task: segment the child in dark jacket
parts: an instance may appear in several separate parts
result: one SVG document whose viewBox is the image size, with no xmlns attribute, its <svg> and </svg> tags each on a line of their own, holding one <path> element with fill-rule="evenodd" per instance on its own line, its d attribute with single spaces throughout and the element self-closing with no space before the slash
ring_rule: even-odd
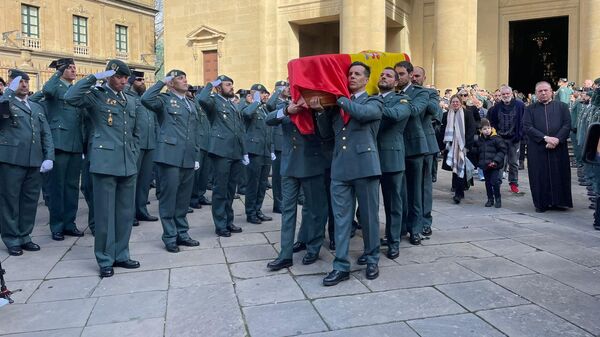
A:
<svg viewBox="0 0 600 337">
<path fill-rule="evenodd" d="M 501 169 L 507 151 L 506 146 L 500 137 L 496 135 L 495 130 L 491 128 L 489 120 L 481 118 L 481 134 L 474 148 L 475 153 L 478 157 L 478 167 L 482 169 L 484 174 L 486 190 L 488 199 L 484 207 L 490 207 L 495 205 L 496 208 L 500 208 L 501 204 L 500 185 L 502 181 Z"/>
</svg>

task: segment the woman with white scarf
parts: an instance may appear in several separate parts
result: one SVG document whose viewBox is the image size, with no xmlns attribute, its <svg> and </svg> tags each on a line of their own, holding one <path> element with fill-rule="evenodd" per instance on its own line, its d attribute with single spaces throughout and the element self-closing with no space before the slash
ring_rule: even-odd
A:
<svg viewBox="0 0 600 337">
<path fill-rule="evenodd" d="M 465 113 L 461 100 L 456 94 L 450 98 L 450 106 L 447 114 L 445 123 L 444 142 L 446 155 L 444 159 L 446 165 L 451 168 L 453 173 L 452 184 L 455 193 L 453 199 L 457 205 L 464 197 L 464 190 L 468 180 L 467 178 L 470 173 L 467 170 L 467 154 L 471 149 L 474 143 L 474 137 L 476 125 L 473 115 L 469 113 Z"/>
</svg>

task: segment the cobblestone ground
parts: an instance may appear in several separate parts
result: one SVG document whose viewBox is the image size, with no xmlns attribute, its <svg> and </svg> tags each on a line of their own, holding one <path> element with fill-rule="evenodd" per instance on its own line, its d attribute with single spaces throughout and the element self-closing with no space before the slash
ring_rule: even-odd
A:
<svg viewBox="0 0 600 337">
<path fill-rule="evenodd" d="M 379 279 L 365 280 L 363 267 L 355 265 L 350 280 L 333 287 L 322 287 L 321 280 L 331 268 L 332 253 L 324 247 L 317 263 L 307 266 L 301 264 L 302 253 L 294 255 L 294 267 L 278 272 L 267 272 L 266 263 L 278 255 L 280 219 L 259 225 L 246 223 L 241 199 L 235 201 L 236 224 L 244 227 L 244 232 L 225 239 L 215 237 L 209 206 L 189 214 L 190 235 L 201 242 L 200 247 L 184 248 L 177 255 L 166 252 L 160 239 L 162 230 L 159 222 L 143 222 L 132 230 L 130 255 L 142 263 L 138 270 L 117 269 L 113 278 L 100 279 L 92 250 L 93 238 L 87 229 L 85 237 L 56 242 L 49 237 L 47 207 L 39 206 L 33 241 L 41 245 L 42 251 L 35 253 L 26 252 L 22 257 L 8 257 L 3 245 L 0 254 L 9 288 L 24 290 L 14 295 L 15 304 L 0 308 L 0 335 L 28 337 L 115 336 L 253 336 L 377 336 L 599 336 L 600 329 L 600 232 L 593 230 L 585 189 L 573 183 L 574 209 L 565 212 L 551 211 L 541 214 L 534 212 L 524 171 L 520 171 L 522 196 L 509 194 L 506 182 L 502 185 L 503 209 L 484 208 L 485 186 L 480 182 L 466 193 L 466 200 L 458 206 L 451 202 L 449 172 L 442 171 L 434 187 L 434 235 L 420 246 L 412 246 L 403 239 L 399 258 L 393 261 L 381 254 Z M 360 233 L 351 241 L 351 254 L 354 259 L 361 255 L 362 243 Z M 77 223 L 82 230 L 87 222 L 87 208 L 82 198 Z M 151 214 L 157 215 L 157 202 L 152 189 Z M 265 200 L 264 211 L 270 215 L 272 200 Z M 382 206 L 379 219 L 384 219 Z"/>
</svg>

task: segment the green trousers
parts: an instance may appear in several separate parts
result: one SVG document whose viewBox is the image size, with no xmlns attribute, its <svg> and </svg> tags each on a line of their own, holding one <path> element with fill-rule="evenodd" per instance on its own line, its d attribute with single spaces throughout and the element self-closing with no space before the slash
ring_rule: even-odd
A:
<svg viewBox="0 0 600 337">
<path fill-rule="evenodd" d="M 186 218 L 188 207 L 190 203 L 193 186 L 194 176 L 194 168 L 183 168 L 159 163 L 155 163 L 158 167 L 158 173 L 161 186 L 161 191 L 159 197 L 159 212 L 163 229 L 162 239 L 165 245 L 175 243 L 177 239 L 189 239 L 188 235 L 189 225 Z"/>
<path fill-rule="evenodd" d="M 385 214 L 385 233 L 389 247 L 398 249 L 401 237 L 401 232 L 403 212 L 402 195 L 402 187 L 404 171 L 398 172 L 384 172 L 380 178 Z"/>
<path fill-rule="evenodd" d="M 56 150 L 53 169 L 49 173 L 48 188 L 49 186 L 49 200 L 50 230 L 54 233 L 61 233 L 65 230 L 73 230 L 77 228 L 75 222 L 78 207 L 79 197 L 79 191 L 82 162 L 81 153 L 73 153 Z"/>
</svg>

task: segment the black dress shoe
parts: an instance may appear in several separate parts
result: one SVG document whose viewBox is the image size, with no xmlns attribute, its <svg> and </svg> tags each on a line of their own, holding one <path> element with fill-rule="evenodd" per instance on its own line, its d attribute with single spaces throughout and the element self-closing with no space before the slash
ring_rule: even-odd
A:
<svg viewBox="0 0 600 337">
<path fill-rule="evenodd" d="M 191 206 L 189 207 L 196 209 L 201 209 L 202 207 L 203 206 L 199 203 L 194 203 L 189 205 Z"/>
<path fill-rule="evenodd" d="M 215 232 L 218 236 L 223 237 L 229 237 L 231 236 L 231 232 L 227 229 L 217 229 Z"/>
<path fill-rule="evenodd" d="M 140 267 L 140 263 L 137 261 L 129 259 L 129 260 L 124 261 L 116 262 L 112 265 L 115 267 L 118 267 L 128 269 L 135 269 Z"/>
<path fill-rule="evenodd" d="M 177 239 L 176 244 L 178 245 L 192 247 L 198 246 L 200 245 L 199 241 L 191 239 L 192 238 L 188 238 L 184 239 Z"/>
<path fill-rule="evenodd" d="M 379 275 L 379 271 L 378 266 L 376 263 L 370 263 L 367 265 L 366 272 L 366 278 L 370 280 L 376 279 Z"/>
<path fill-rule="evenodd" d="M 332 286 L 336 285 L 341 282 L 349 279 L 349 272 L 345 272 L 336 270 L 334 270 L 328 274 L 323 280 L 323 285 L 326 286 Z"/>
<path fill-rule="evenodd" d="M 52 239 L 56 241 L 63 241 L 65 238 L 63 234 L 64 233 L 58 232 L 53 232 L 52 235 Z"/>
<path fill-rule="evenodd" d="M 137 220 L 141 221 L 154 222 L 159 220 L 159 218 L 155 216 L 147 215 L 137 216 Z"/>
<path fill-rule="evenodd" d="M 139 220 L 138 219 L 134 219 L 133 222 L 132 226 L 136 227 L 140 225 L 139 222 Z"/>
<path fill-rule="evenodd" d="M 367 263 L 367 255 L 363 254 L 357 259 L 357 264 L 360 265 L 366 265 Z"/>
<path fill-rule="evenodd" d="M 201 197 L 199 200 L 199 204 L 202 205 L 212 205 L 212 202 L 205 197 Z"/>
<path fill-rule="evenodd" d="M 459 204 L 461 200 L 460 199 L 458 196 L 455 196 L 452 198 L 455 204 Z"/>
<path fill-rule="evenodd" d="M 306 249 L 307 248 L 305 243 L 301 242 L 295 242 L 293 246 L 293 252 L 296 253 Z"/>
<path fill-rule="evenodd" d="M 283 259 L 277 258 L 267 264 L 267 268 L 271 271 L 276 271 L 293 266 L 293 260 L 291 259 Z"/>
<path fill-rule="evenodd" d="M 168 243 L 170 244 L 166 244 L 166 250 L 171 253 L 177 253 L 181 250 L 180 249 L 176 243 Z"/>
<path fill-rule="evenodd" d="M 535 208 L 535 212 L 538 213 L 544 213 L 546 210 L 547 209 L 541 208 Z"/>
<path fill-rule="evenodd" d="M 69 230 L 63 230 L 63 235 L 77 237 L 83 237 L 84 235 L 84 233 L 76 228 L 75 229 Z"/>
<path fill-rule="evenodd" d="M 29 243 L 22 244 L 21 247 L 23 250 L 30 251 L 38 251 L 40 250 L 40 246 L 32 242 L 27 242 Z"/>
<path fill-rule="evenodd" d="M 596 224 L 593 225 L 593 226 L 595 230 L 599 230 L 600 232 L 600 225 Z"/>
<path fill-rule="evenodd" d="M 424 228 L 422 232 L 422 235 L 427 236 L 431 236 L 432 234 L 432 229 L 430 228 Z"/>
<path fill-rule="evenodd" d="M 388 242 L 387 238 L 381 238 L 380 241 L 380 245 L 383 246 L 388 246 L 389 242 Z"/>
<path fill-rule="evenodd" d="M 100 277 L 102 278 L 111 277 L 115 274 L 114 273 L 113 267 L 101 267 L 100 270 Z"/>
<path fill-rule="evenodd" d="M 417 233 L 413 234 L 411 233 L 409 240 L 409 242 L 413 245 L 419 245 L 421 242 L 421 238 L 419 234 Z"/>
<path fill-rule="evenodd" d="M 229 224 L 226 228 L 228 228 L 226 229 L 232 233 L 240 233 L 244 230 L 242 228 L 237 226 L 233 224 Z"/>
<path fill-rule="evenodd" d="M 263 222 L 257 216 L 253 215 L 254 216 L 247 216 L 247 222 L 254 224 L 260 224 Z"/>
<path fill-rule="evenodd" d="M 20 246 L 11 246 L 13 247 L 8 247 L 8 251 L 9 255 L 14 256 L 18 256 L 23 255 L 23 251 Z"/>
<path fill-rule="evenodd" d="M 188 207 L 187 213 L 192 213 L 195 211 L 190 207 Z"/>
<path fill-rule="evenodd" d="M 388 248 L 386 255 L 389 259 L 393 260 L 399 257 L 399 249 L 397 248 Z"/>
<path fill-rule="evenodd" d="M 329 244 L 329 248 L 330 250 L 334 250 L 336 249 L 336 245 L 334 240 L 330 240 Z"/>
<path fill-rule="evenodd" d="M 306 253 L 302 260 L 302 264 L 307 265 L 309 265 L 315 263 L 318 259 L 318 254 L 310 253 Z"/>
<path fill-rule="evenodd" d="M 262 221 L 269 221 L 273 220 L 273 218 L 265 215 L 265 214 L 260 211 L 258 212 L 257 213 L 257 217 Z"/>
</svg>

